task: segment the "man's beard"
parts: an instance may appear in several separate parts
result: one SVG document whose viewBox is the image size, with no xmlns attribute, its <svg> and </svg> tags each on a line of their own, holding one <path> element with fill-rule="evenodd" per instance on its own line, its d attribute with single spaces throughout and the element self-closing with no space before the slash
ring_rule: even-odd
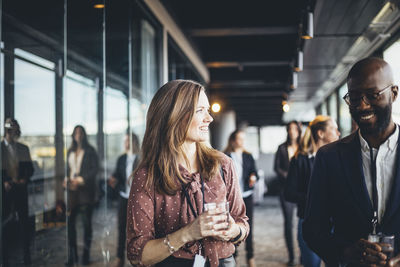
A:
<svg viewBox="0 0 400 267">
<path fill-rule="evenodd" d="M 361 132 L 367 134 L 375 134 L 379 133 L 383 131 L 389 126 L 391 119 L 392 108 L 391 104 L 388 104 L 388 105 L 382 108 L 380 107 L 376 107 L 376 105 L 373 109 L 374 115 L 376 116 L 376 120 L 375 124 L 371 125 L 369 123 L 365 123 L 361 122 L 361 116 L 368 112 L 364 112 L 362 113 L 354 109 L 354 110 L 350 109 L 350 113 L 352 117 L 359 127 Z"/>
</svg>

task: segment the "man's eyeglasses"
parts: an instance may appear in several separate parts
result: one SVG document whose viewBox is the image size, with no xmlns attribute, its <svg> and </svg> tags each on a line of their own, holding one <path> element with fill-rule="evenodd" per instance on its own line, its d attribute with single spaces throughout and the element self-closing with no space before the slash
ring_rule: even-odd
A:
<svg viewBox="0 0 400 267">
<path fill-rule="evenodd" d="M 380 100 L 380 96 L 388 89 L 393 87 L 394 85 L 391 84 L 384 88 L 376 92 L 364 92 L 362 93 L 358 91 L 352 91 L 347 93 L 343 98 L 348 105 L 352 107 L 358 106 L 362 99 L 366 104 L 370 105 L 371 104 L 375 104 Z"/>
</svg>

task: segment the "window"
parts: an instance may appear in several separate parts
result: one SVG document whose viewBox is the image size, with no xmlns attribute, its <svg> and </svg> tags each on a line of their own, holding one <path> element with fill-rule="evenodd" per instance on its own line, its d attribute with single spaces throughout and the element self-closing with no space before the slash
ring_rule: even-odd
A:
<svg viewBox="0 0 400 267">
<path fill-rule="evenodd" d="M 338 123 L 339 125 L 339 129 L 341 133 L 341 136 L 346 136 L 351 133 L 351 115 L 350 115 L 348 106 L 343 99 L 344 96 L 347 92 L 347 86 L 348 85 L 344 84 L 339 88 L 338 92 L 339 98 L 339 119 Z"/>
<path fill-rule="evenodd" d="M 128 111 L 127 106 L 127 98 L 121 91 L 107 87 L 105 97 L 105 120 L 104 124 L 105 142 L 107 161 L 106 159 L 107 164 L 110 168 L 108 169 L 112 170 L 115 166 L 114 166 L 119 155 L 124 151 L 123 147 L 123 143 L 124 137 L 128 128 L 128 124 L 127 115 Z"/>
<path fill-rule="evenodd" d="M 156 59 L 156 38 L 155 29 L 146 21 L 142 20 L 141 35 L 141 79 L 142 95 L 142 99 L 144 103 L 148 104 L 150 103 L 155 91 L 158 89 L 157 68 Z"/>
<path fill-rule="evenodd" d="M 394 79 L 395 84 L 399 86 L 400 82 L 400 40 L 397 40 L 394 44 L 384 51 L 384 58 L 389 64 L 392 68 Z M 400 123 L 400 102 L 398 98 L 393 104 L 392 109 L 392 114 L 394 122 L 399 123 Z"/>
<path fill-rule="evenodd" d="M 30 215 L 37 214 L 54 207 L 55 203 L 55 195 L 53 190 L 55 169 L 55 146 L 54 142 L 55 130 L 55 96 L 54 92 L 55 78 L 55 73 L 51 71 L 20 59 L 15 59 L 15 117 L 19 122 L 22 134 L 20 140 L 24 144 L 28 145 L 34 166 L 35 170 L 28 186 L 29 194 L 29 211 Z M 42 194 L 48 190 L 53 193 Z M 32 56 L 30 59 L 37 61 Z M 30 54 L 26 51 L 26 55 Z"/>
<path fill-rule="evenodd" d="M 70 136 L 73 130 L 76 125 L 82 125 L 85 129 L 87 133 L 89 141 L 92 146 L 97 147 L 97 132 L 98 128 L 97 115 L 97 89 L 94 81 L 70 71 L 68 71 L 65 81 L 64 96 L 64 134 L 67 136 L 65 145 L 68 148 L 72 142 Z"/>
<path fill-rule="evenodd" d="M 332 93 L 328 99 L 329 103 L 329 115 L 333 120 L 337 121 L 337 95 L 335 91 L 334 93 Z"/>
</svg>

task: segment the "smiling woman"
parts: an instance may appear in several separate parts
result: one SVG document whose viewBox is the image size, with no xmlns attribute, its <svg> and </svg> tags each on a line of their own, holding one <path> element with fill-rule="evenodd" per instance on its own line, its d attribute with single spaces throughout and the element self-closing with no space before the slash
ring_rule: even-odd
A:
<svg viewBox="0 0 400 267">
<path fill-rule="evenodd" d="M 176 80 L 167 83 L 158 90 L 151 103 L 148 111 L 146 129 L 142 147 L 142 159 L 134 175 L 128 203 L 127 246 L 128 258 L 133 265 L 180 266 L 191 266 L 195 263 L 214 267 L 221 266 L 236 266 L 232 255 L 235 249 L 234 244 L 243 240 L 249 232 L 244 203 L 240 194 L 238 182 L 231 159 L 205 144 L 208 139 L 208 126 L 213 120 L 209 113 L 209 103 L 203 86 L 193 81 Z M 205 211 L 204 207 L 206 203 L 225 203 L 229 201 L 229 216 L 220 208 Z"/>
</svg>

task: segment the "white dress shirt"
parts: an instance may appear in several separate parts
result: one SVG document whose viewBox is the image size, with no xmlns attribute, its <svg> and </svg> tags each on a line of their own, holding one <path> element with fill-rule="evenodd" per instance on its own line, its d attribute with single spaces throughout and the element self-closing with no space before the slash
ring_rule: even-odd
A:
<svg viewBox="0 0 400 267">
<path fill-rule="evenodd" d="M 396 124 L 395 132 L 382 144 L 380 145 L 378 149 L 373 148 L 373 155 L 376 160 L 376 164 L 378 203 L 378 221 L 381 222 L 388 202 L 396 171 L 396 156 L 399 131 L 398 129 L 398 125 Z M 359 131 L 362 159 L 362 163 L 366 186 L 372 203 L 372 182 L 370 170 L 371 159 L 370 158 L 370 149 L 368 144 Z"/>
<path fill-rule="evenodd" d="M 131 182 L 130 176 L 131 176 L 133 169 L 133 164 L 135 160 L 136 156 L 135 154 L 127 154 L 126 163 L 126 179 L 125 184 L 124 191 L 120 191 L 120 196 L 126 199 L 130 198 L 129 197 Z"/>
</svg>

